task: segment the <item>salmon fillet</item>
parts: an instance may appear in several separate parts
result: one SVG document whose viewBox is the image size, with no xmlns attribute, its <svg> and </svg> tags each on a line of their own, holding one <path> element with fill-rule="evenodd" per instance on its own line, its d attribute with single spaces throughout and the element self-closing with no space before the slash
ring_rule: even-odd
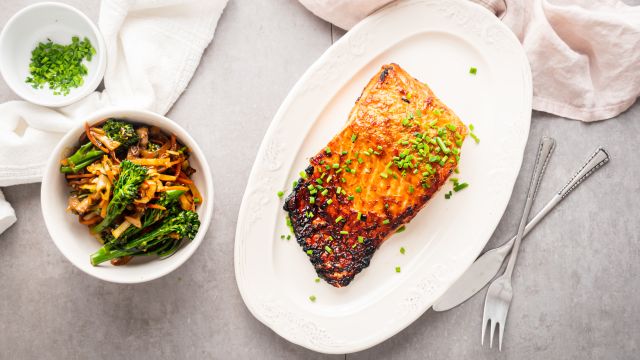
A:
<svg viewBox="0 0 640 360">
<path fill-rule="evenodd" d="M 284 205 L 297 240 L 311 261 L 319 277 L 336 287 L 346 287 L 359 272 L 368 266 L 374 253 L 382 243 L 402 225 L 409 222 L 446 181 L 458 163 L 462 143 L 467 133 L 466 127 L 454 113 L 436 97 L 427 85 L 416 80 L 395 63 L 383 66 L 367 85 L 353 107 L 345 127 L 321 150 L 310 159 L 310 164 L 301 176 Z"/>
</svg>

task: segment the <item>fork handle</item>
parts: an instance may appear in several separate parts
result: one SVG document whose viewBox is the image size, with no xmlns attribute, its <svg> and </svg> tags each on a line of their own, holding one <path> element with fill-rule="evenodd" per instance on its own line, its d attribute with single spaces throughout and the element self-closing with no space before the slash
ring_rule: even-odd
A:
<svg viewBox="0 0 640 360">
<path fill-rule="evenodd" d="M 607 152 L 600 146 L 591 156 L 578 172 L 572 177 L 569 181 L 557 194 L 563 198 L 564 198 L 572 191 L 583 181 L 588 177 L 594 172 L 604 165 L 609 161 L 609 156 Z"/>
<path fill-rule="evenodd" d="M 555 140 L 549 137 L 543 137 L 540 143 L 532 176 L 528 191 L 524 209 L 519 226 L 513 249 L 511 253 L 505 274 L 510 278 L 512 274 L 515 264 L 520 245 L 533 202 L 537 193 L 540 183 L 547 165 L 555 146 Z"/>
</svg>

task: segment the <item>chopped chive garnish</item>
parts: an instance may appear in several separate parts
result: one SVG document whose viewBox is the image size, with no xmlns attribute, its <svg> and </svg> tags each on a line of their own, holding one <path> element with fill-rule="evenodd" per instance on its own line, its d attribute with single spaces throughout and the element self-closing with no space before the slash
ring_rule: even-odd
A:
<svg viewBox="0 0 640 360">
<path fill-rule="evenodd" d="M 389 219 L 385 219 L 382 223 L 385 225 L 390 223 L 390 220 Z"/>
<path fill-rule="evenodd" d="M 401 270 L 400 266 L 396 266 L 395 268 L 395 272 L 398 273 L 402 272 L 401 271 Z"/>
<path fill-rule="evenodd" d="M 409 187 L 409 193 L 413 193 L 414 192 L 414 188 L 411 184 Z"/>
<path fill-rule="evenodd" d="M 307 179 L 307 175 L 305 171 L 301 171 L 299 174 L 301 178 L 306 179 Z"/>
<path fill-rule="evenodd" d="M 314 204 L 315 202 L 315 196 L 314 198 L 313 196 L 309 198 L 309 200 L 310 204 Z"/>
<path fill-rule="evenodd" d="M 329 155 L 331 154 L 331 149 L 328 147 L 325 148 L 325 153 Z"/>
<path fill-rule="evenodd" d="M 320 281 L 320 278 L 316 277 L 314 281 L 317 283 L 321 282 Z"/>
<path fill-rule="evenodd" d="M 316 300 L 316 296 L 315 295 L 311 295 L 310 297 L 309 295 L 309 300 L 313 302 L 317 301 Z"/>
<path fill-rule="evenodd" d="M 475 67 L 471 67 L 469 71 L 469 73 L 475 75 L 477 72 L 477 68 Z"/>
<path fill-rule="evenodd" d="M 328 204 L 326 205 L 330 205 L 333 201 L 332 199 L 328 199 L 326 203 Z"/>
<path fill-rule="evenodd" d="M 294 188 L 298 185 L 298 181 L 296 180 L 294 180 L 292 184 L 293 189 Z"/>
<path fill-rule="evenodd" d="M 288 240 L 292 239 L 291 238 L 291 235 L 287 235 L 286 238 Z"/>
<path fill-rule="evenodd" d="M 350 195 L 349 197 L 348 195 L 348 200 L 351 201 L 355 200 L 354 199 L 354 196 Z"/>
<path fill-rule="evenodd" d="M 344 231 L 340 231 L 340 234 L 343 235 L 348 235 L 348 231 L 342 230 Z"/>
<path fill-rule="evenodd" d="M 455 172 L 453 173 L 459 174 L 459 172 L 460 172 L 458 168 L 456 167 L 453 171 Z"/>
<path fill-rule="evenodd" d="M 360 243 L 364 243 L 364 237 L 362 236 L 358 236 L 358 242 Z"/>
<path fill-rule="evenodd" d="M 473 133 L 468 134 L 473 138 L 477 145 L 480 141 L 480 139 Z"/>
<path fill-rule="evenodd" d="M 460 191 L 469 186 L 469 184 L 465 182 L 466 183 L 461 183 L 456 185 L 453 189 L 456 192 Z"/>
<path fill-rule="evenodd" d="M 469 129 L 470 131 L 474 131 L 474 125 L 473 124 L 469 124 Z"/>
<path fill-rule="evenodd" d="M 331 247 L 327 246 L 324 247 L 324 248 L 326 252 L 331 253 L 332 253 L 332 251 Z"/>
<path fill-rule="evenodd" d="M 446 145 L 444 143 L 442 139 L 438 136 L 437 138 L 436 136 L 436 141 L 440 148 L 445 154 L 449 154 L 450 153 L 450 149 L 448 149 Z"/>
<path fill-rule="evenodd" d="M 352 134 L 351 139 L 352 144 L 354 142 L 355 142 L 358 136 L 357 134 Z"/>
<path fill-rule="evenodd" d="M 361 212 L 358 212 L 357 216 L 357 220 L 361 220 L 362 215 Z"/>
<path fill-rule="evenodd" d="M 316 181 L 318 184 L 322 184 L 323 182 L 321 178 L 317 178 Z"/>
<path fill-rule="evenodd" d="M 342 191 L 342 188 L 339 186 L 336 191 L 337 195 L 340 195 Z"/>
<path fill-rule="evenodd" d="M 387 179 L 388 177 L 389 176 L 385 173 L 381 173 L 380 176 L 383 178 Z"/>
<path fill-rule="evenodd" d="M 285 239 L 285 235 L 281 235 L 280 237 L 281 239 Z"/>
<path fill-rule="evenodd" d="M 406 230 L 406 226 L 404 225 L 403 225 L 395 231 L 397 232 L 395 233 L 400 233 Z"/>
<path fill-rule="evenodd" d="M 313 250 L 307 250 L 306 252 L 308 255 L 312 255 L 313 254 Z"/>
<path fill-rule="evenodd" d="M 337 163 L 336 163 L 332 165 L 332 168 L 337 169 L 341 166 Z"/>
<path fill-rule="evenodd" d="M 338 216 L 335 220 L 335 223 L 338 223 L 343 220 L 343 217 L 342 216 Z"/>
<path fill-rule="evenodd" d="M 328 189 L 324 189 L 321 193 L 321 195 L 326 196 L 328 193 Z"/>
<path fill-rule="evenodd" d="M 357 186 L 355 190 L 357 192 L 355 193 L 360 193 L 362 192 L 362 188 L 359 186 Z"/>
<path fill-rule="evenodd" d="M 284 194 L 284 192 L 282 191 L 278 191 L 277 194 L 278 197 L 281 198 L 282 198 L 282 197 Z"/>
<path fill-rule="evenodd" d="M 405 254 L 405 248 L 404 247 L 400 247 L 400 252 L 401 254 Z"/>
<path fill-rule="evenodd" d="M 345 183 L 346 181 L 346 180 L 343 176 L 341 179 L 341 182 Z"/>
<path fill-rule="evenodd" d="M 451 124 L 446 124 L 446 127 L 451 131 L 456 131 L 457 129 L 457 127 L 455 125 Z"/>
<path fill-rule="evenodd" d="M 332 178 L 332 175 L 329 175 L 326 180 L 328 182 L 330 182 Z"/>
</svg>

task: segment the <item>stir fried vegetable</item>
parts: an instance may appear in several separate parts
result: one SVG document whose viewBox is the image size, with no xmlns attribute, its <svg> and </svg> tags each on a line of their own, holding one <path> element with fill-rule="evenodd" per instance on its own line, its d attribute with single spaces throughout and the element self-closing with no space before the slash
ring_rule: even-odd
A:
<svg viewBox="0 0 640 360">
<path fill-rule="evenodd" d="M 89 257 L 93 266 L 108 261 L 115 265 L 124 265 L 134 256 L 155 255 L 164 258 L 178 251 L 183 241 L 190 241 L 196 236 L 200 223 L 195 208 L 202 203 L 202 196 L 190 177 L 195 171 L 189 164 L 189 149 L 178 142 L 175 136 L 165 134 L 156 127 L 137 126 L 123 120 L 109 119 L 101 126 L 91 127 L 85 124 L 85 134 L 77 151 L 71 156 L 61 161 L 61 171 L 72 189 L 68 209 L 79 216 L 79 222 L 90 227 L 91 232 L 104 246 Z"/>
</svg>

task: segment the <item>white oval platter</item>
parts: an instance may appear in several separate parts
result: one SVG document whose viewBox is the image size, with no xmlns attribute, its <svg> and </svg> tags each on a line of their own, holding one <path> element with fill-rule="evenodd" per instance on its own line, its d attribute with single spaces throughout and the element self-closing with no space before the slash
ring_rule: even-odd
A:
<svg viewBox="0 0 640 360">
<path fill-rule="evenodd" d="M 509 29 L 485 9 L 468 1 L 410 0 L 397 2 L 369 16 L 328 49 L 307 71 L 291 91 L 279 109 L 265 136 L 252 169 L 239 213 L 235 243 L 235 268 L 237 284 L 244 301 L 254 316 L 287 340 L 313 350 L 325 353 L 349 353 L 369 348 L 396 334 L 422 315 L 471 264 L 483 248 L 495 229 L 507 205 L 520 168 L 530 125 L 532 89 L 530 68 L 519 42 Z M 323 282 L 315 283 L 316 273 L 292 235 L 289 241 L 280 237 L 289 234 L 281 200 L 275 195 L 281 190 L 288 194 L 300 171 L 307 166 L 309 158 L 322 148 L 343 127 L 351 108 L 366 84 L 382 64 L 397 62 L 414 77 L 426 83 L 467 124 L 472 123 L 482 142 L 478 145 L 469 137 L 463 146 L 459 178 L 471 185 L 448 200 L 442 195 L 452 187 L 448 183 L 401 233 L 393 235 L 376 252 L 369 267 L 360 273 L 348 287 L 337 289 Z M 477 75 L 470 74 L 470 67 L 477 67 Z M 404 255 L 399 252 L 400 247 L 407 249 Z"/>
</svg>

